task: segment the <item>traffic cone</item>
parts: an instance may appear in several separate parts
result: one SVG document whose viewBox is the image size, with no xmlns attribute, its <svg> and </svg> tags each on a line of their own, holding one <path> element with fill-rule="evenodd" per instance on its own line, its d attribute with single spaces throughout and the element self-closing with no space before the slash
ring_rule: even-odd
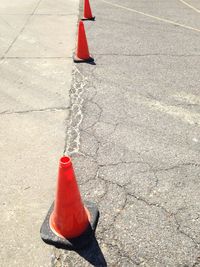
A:
<svg viewBox="0 0 200 267">
<path fill-rule="evenodd" d="M 89 52 L 87 40 L 86 36 L 85 31 L 84 25 L 82 21 L 79 22 L 78 32 L 78 36 L 76 52 L 74 56 L 74 62 L 78 63 L 87 62 L 92 62 L 95 60 L 90 56 Z"/>
<path fill-rule="evenodd" d="M 89 0 L 84 0 L 84 15 L 82 19 L 83 20 L 95 20 L 95 18 L 92 14 L 92 13 Z"/>
<path fill-rule="evenodd" d="M 69 157 L 64 156 L 60 159 L 58 176 L 58 180 L 56 196 L 55 201 L 52 205 L 43 223 L 40 231 L 42 240 L 46 243 L 54 246 L 58 248 L 62 248 L 68 250 L 77 250 L 86 246 L 93 239 L 99 216 L 99 212 L 95 204 L 90 202 L 85 202 L 85 206 L 83 205 L 76 180 L 71 160 Z"/>
</svg>

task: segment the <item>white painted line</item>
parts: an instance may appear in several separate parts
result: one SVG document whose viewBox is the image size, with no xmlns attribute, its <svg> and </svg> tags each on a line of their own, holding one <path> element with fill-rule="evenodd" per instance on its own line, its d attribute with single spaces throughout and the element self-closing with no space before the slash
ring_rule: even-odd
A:
<svg viewBox="0 0 200 267">
<path fill-rule="evenodd" d="M 176 21 L 173 21 L 159 17 L 151 15 L 147 13 L 142 12 L 131 8 L 126 7 L 121 5 L 115 4 L 105 0 L 100 0 L 103 2 L 112 6 L 123 9 L 129 11 L 139 14 L 144 16 L 149 17 L 153 19 L 157 20 L 173 25 L 181 27 L 187 29 L 195 31 L 200 32 L 200 29 L 189 26 L 175 22 Z"/>
<path fill-rule="evenodd" d="M 195 105 L 200 105 L 200 97 L 196 95 L 191 94 L 189 93 L 181 92 L 172 96 L 174 97 L 174 98 L 180 101 L 183 101 L 188 104 Z"/>
<path fill-rule="evenodd" d="M 190 8 L 199 13 L 200 13 L 200 10 L 190 4 L 183 0 L 178 0 Z"/>
<path fill-rule="evenodd" d="M 133 97 L 133 101 L 138 104 L 141 105 L 141 104 L 146 106 L 152 110 L 153 110 L 169 115 L 175 119 L 179 119 L 183 122 L 192 125 L 200 126 L 200 114 L 195 112 L 192 112 L 184 108 L 170 105 L 168 105 L 165 103 L 157 100 L 151 99 L 138 95 L 134 95 Z"/>
<path fill-rule="evenodd" d="M 200 125 L 200 114 L 188 111 L 185 109 L 180 107 L 170 106 L 158 101 L 147 101 L 145 104 L 149 106 L 149 108 L 171 115 L 172 117 L 181 119 L 184 122 L 188 123 L 192 125 Z"/>
</svg>

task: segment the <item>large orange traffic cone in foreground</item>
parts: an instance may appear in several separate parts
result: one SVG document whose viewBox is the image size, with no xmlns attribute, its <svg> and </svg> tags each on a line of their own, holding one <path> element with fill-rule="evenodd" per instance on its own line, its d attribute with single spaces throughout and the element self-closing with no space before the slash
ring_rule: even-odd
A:
<svg viewBox="0 0 200 267">
<path fill-rule="evenodd" d="M 78 32 L 78 36 L 76 52 L 74 56 L 74 62 L 78 63 L 85 62 L 92 62 L 95 60 L 90 56 L 89 52 L 87 40 L 86 36 L 85 31 L 84 25 L 82 21 L 79 22 Z"/>
<path fill-rule="evenodd" d="M 95 20 L 95 18 L 92 14 L 92 13 L 89 0 L 84 0 L 84 18 L 83 16 L 82 20 Z"/>
<path fill-rule="evenodd" d="M 50 225 L 51 229 L 61 236 L 69 238 L 73 238 L 78 236 L 85 231 L 89 224 L 89 219 L 81 199 L 77 183 L 76 182 L 74 173 L 71 162 L 68 157 L 63 157 L 60 161 L 57 190 L 54 207 L 54 210 L 50 218 Z"/>
<path fill-rule="evenodd" d="M 93 239 L 95 230 L 97 225 L 99 214 L 98 210 L 94 204 L 87 201 L 84 206 L 80 195 L 78 187 L 70 158 L 65 156 L 60 159 L 58 178 L 57 191 L 56 195 L 55 202 L 51 207 L 43 224 L 41 228 L 41 237 L 43 241 L 54 246 L 65 249 L 76 250 L 85 246 Z"/>
</svg>

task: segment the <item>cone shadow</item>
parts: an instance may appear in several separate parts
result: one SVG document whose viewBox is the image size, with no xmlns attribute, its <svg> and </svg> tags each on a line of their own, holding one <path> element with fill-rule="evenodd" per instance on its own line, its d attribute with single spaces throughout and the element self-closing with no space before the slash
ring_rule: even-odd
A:
<svg viewBox="0 0 200 267">
<path fill-rule="evenodd" d="M 89 62 L 88 64 L 92 65 L 96 65 L 96 63 L 94 62 Z"/>
<path fill-rule="evenodd" d="M 81 18 L 82 21 L 95 21 L 96 20 L 95 17 L 91 17 L 93 18 Z"/>
<path fill-rule="evenodd" d="M 107 267 L 107 264 L 103 254 L 95 237 L 96 236 L 94 236 L 91 242 L 84 248 L 75 251 L 79 254 L 79 255 L 87 261 L 94 266 L 99 267 Z"/>
<path fill-rule="evenodd" d="M 88 64 L 91 65 L 96 65 L 96 63 L 95 62 L 83 61 L 79 61 L 79 62 L 74 60 L 74 62 L 79 64 L 82 63 Z"/>
</svg>

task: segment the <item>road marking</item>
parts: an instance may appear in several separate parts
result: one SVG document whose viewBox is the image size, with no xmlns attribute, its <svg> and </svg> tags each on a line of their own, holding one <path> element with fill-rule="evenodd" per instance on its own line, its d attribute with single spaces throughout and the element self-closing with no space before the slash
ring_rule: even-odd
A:
<svg viewBox="0 0 200 267">
<path fill-rule="evenodd" d="M 170 24 L 181 27 L 187 29 L 195 31 L 200 32 L 200 29 L 189 26 L 175 22 L 176 21 L 173 21 L 159 17 L 151 15 L 147 13 L 142 12 L 131 8 L 126 7 L 121 5 L 115 4 L 105 0 L 100 0 L 103 2 L 112 6 L 126 10 L 142 15 L 148 17 Z"/>
<path fill-rule="evenodd" d="M 200 126 L 200 114 L 195 112 L 191 112 L 188 110 L 181 107 L 171 106 L 173 105 L 168 105 L 164 103 L 157 100 L 146 98 L 138 95 L 134 95 L 133 97 L 133 101 L 138 104 L 142 104 L 150 108 L 150 109 L 158 111 L 169 115 L 175 118 L 178 118 L 187 123 L 191 125 L 196 125 Z"/>
<path fill-rule="evenodd" d="M 200 105 L 200 97 L 196 95 L 190 94 L 183 92 L 179 92 L 181 93 L 175 94 L 173 96 L 175 99 L 183 101 L 187 103 L 188 104 L 196 105 Z"/>
<path fill-rule="evenodd" d="M 200 125 L 200 114 L 192 112 L 190 112 L 184 108 L 172 106 L 169 106 L 164 103 L 157 101 L 148 101 L 146 104 L 151 108 L 162 112 L 178 118 L 185 122 L 186 122 L 192 125 Z"/>
<path fill-rule="evenodd" d="M 200 10 L 196 8 L 190 4 L 183 0 L 178 0 L 190 8 L 199 13 L 200 13 Z"/>
</svg>

